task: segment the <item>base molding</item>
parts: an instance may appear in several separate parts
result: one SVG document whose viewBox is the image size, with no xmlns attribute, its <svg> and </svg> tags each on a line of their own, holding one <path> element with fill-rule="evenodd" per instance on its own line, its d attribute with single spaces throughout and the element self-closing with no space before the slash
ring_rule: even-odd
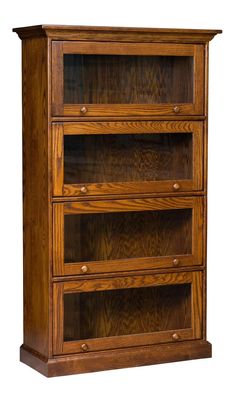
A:
<svg viewBox="0 0 236 394">
<path fill-rule="evenodd" d="M 90 352 L 81 354 L 71 355 L 56 356 L 52 358 L 48 359 L 38 354 L 22 345 L 20 349 L 20 361 L 33 368 L 45 376 L 50 377 L 98 371 L 113 369 L 124 368 L 171 362 L 181 361 L 194 359 L 207 358 L 212 357 L 212 346 L 208 341 L 202 340 L 189 341 L 156 345 L 136 347 L 102 351 L 98 352 Z"/>
</svg>

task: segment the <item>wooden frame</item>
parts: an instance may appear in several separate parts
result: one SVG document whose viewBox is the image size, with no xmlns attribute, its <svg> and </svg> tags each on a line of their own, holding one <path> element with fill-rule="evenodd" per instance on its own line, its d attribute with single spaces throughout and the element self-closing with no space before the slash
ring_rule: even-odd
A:
<svg viewBox="0 0 236 394">
<path fill-rule="evenodd" d="M 85 122 L 75 123 L 71 122 L 59 123 L 53 123 L 52 131 L 53 143 L 52 161 L 53 181 L 53 195 L 69 197 L 74 196 L 84 196 L 80 188 L 86 186 L 87 191 L 85 195 L 92 196 L 122 194 L 146 192 L 149 193 L 168 192 L 199 191 L 203 189 L 203 122 L 179 121 L 149 121 L 129 122 Z M 86 184 L 64 184 L 64 135 L 128 134 L 169 133 L 184 133 L 192 133 L 193 137 L 193 178 L 188 180 L 175 179 L 171 180 L 134 182 L 92 183 Z M 180 188 L 175 191 L 172 186 L 177 182 Z"/>
<path fill-rule="evenodd" d="M 88 271 L 84 275 L 97 273 L 128 271 L 144 269 L 172 268 L 174 259 L 178 259 L 179 263 L 178 267 L 202 265 L 203 261 L 202 242 L 203 244 L 203 215 L 204 205 L 203 198 L 199 197 L 173 197 L 171 198 L 155 198 L 120 200 L 113 200 L 66 203 L 55 203 L 53 207 L 53 274 L 56 276 L 66 275 L 83 274 L 83 270 L 81 270 L 84 265 L 88 266 Z M 186 255 L 167 256 L 157 257 L 148 257 L 101 261 L 88 261 L 82 262 L 64 263 L 64 215 L 93 213 L 137 211 L 160 210 L 185 209 L 187 208 L 192 209 L 192 255 Z"/>
<path fill-rule="evenodd" d="M 207 242 L 207 188 L 208 82 L 209 41 L 221 30 L 174 29 L 41 25 L 13 29 L 22 40 L 23 147 L 24 225 L 24 336 L 20 352 L 20 360 L 46 376 L 55 376 L 211 357 L 211 344 L 206 340 Z M 181 166 L 182 152 L 186 149 L 183 171 L 171 171 L 167 164 L 168 174 L 182 174 L 189 178 L 194 167 L 193 181 L 172 180 L 180 184 L 179 190 L 172 190 L 172 182 L 143 182 L 142 174 L 134 179 L 131 170 L 126 179 L 133 181 L 119 184 L 85 185 L 89 192 L 82 195 L 78 192 L 80 185 L 64 185 L 64 135 L 151 133 L 193 133 L 193 164 L 190 170 L 190 138 L 180 138 L 181 147 L 177 152 L 176 164 Z M 105 212 L 119 212 L 178 209 L 183 208 L 192 210 L 192 255 L 186 255 L 191 252 L 191 213 L 159 215 L 146 212 L 142 215 L 145 226 L 144 232 L 137 237 L 137 246 L 143 242 L 145 253 L 127 254 L 141 256 L 172 253 L 177 250 L 187 254 L 183 256 L 170 256 L 123 260 L 121 265 L 118 258 L 126 254 L 91 254 L 96 258 L 108 258 L 112 256 L 118 260 L 87 262 L 87 270 L 81 270 L 82 263 L 64 263 L 64 217 L 69 214 L 82 215 L 90 214 L 91 232 L 83 216 L 81 220 L 89 248 L 94 240 L 90 235 L 99 232 L 100 221 L 93 214 Z M 77 74 L 71 87 L 74 94 L 74 103 L 82 101 L 106 103 L 110 101 L 128 103 L 121 105 L 115 104 L 85 105 L 64 105 L 63 101 L 70 103 L 69 86 L 65 86 L 65 101 L 63 81 L 64 76 L 63 61 L 64 53 L 132 55 L 194 56 L 194 65 L 190 58 L 181 64 L 181 59 L 164 59 L 163 64 L 157 59 L 149 60 L 147 74 L 140 58 L 135 75 L 142 88 L 150 79 L 152 97 L 146 93 L 152 103 L 168 101 L 164 104 L 140 104 L 133 94 L 122 100 L 122 89 L 114 83 L 116 94 L 113 101 L 103 96 L 103 76 L 96 65 L 98 76 L 87 80 L 95 88 L 90 101 L 87 88 L 83 99 L 77 99 Z M 79 341 L 64 342 L 64 299 L 66 308 L 65 321 L 65 340 L 83 338 L 77 334 L 78 322 L 76 318 L 76 305 L 82 305 L 88 324 L 80 324 L 86 335 L 91 316 L 103 295 L 99 290 L 116 289 L 122 303 L 133 292 L 133 304 L 139 306 L 139 286 L 147 300 L 139 314 L 134 317 L 130 302 L 119 321 L 119 302 L 112 309 L 119 325 L 127 324 L 127 330 L 112 330 L 113 337 L 105 336 L 109 332 L 110 322 L 104 318 L 105 326 L 94 318 L 93 338 L 86 342 L 88 349 Z M 67 218 L 66 227 L 69 241 L 65 256 L 67 261 L 88 259 L 73 236 L 73 219 Z M 161 296 L 161 288 L 154 289 L 153 296 L 140 287 L 167 285 L 171 283 L 191 284 L 192 298 L 189 285 L 172 289 L 165 288 Z M 147 237 L 156 230 L 152 223 L 157 223 L 156 228 L 163 232 L 163 253 L 148 245 L 156 245 L 155 237 Z M 142 330 L 131 330 L 127 318 L 129 311 L 137 328 L 148 322 L 143 331 L 149 334 L 117 335 Z M 140 215 L 127 214 L 131 219 L 131 228 L 120 237 L 121 245 L 127 234 L 127 251 L 130 246 L 136 251 L 132 236 L 132 218 Z M 155 91 L 155 73 L 149 73 L 152 65 L 159 76 L 163 72 L 163 92 Z M 115 304 L 112 292 L 104 294 L 105 306 L 111 307 Z M 163 324 L 149 325 L 148 315 L 153 311 Z M 179 318 L 181 330 L 177 330 L 177 339 L 169 328 L 176 327 L 174 313 Z M 70 174 L 65 170 L 65 180 L 76 182 L 76 171 Z M 169 249 L 172 235 L 179 234 L 180 248 L 172 248 L 178 241 L 178 236 Z M 106 76 L 107 83 L 106 94 L 111 92 L 113 77 Z M 72 293 L 89 292 L 97 291 L 93 300 L 93 293 L 76 297 L 75 304 Z M 167 302 L 179 298 L 180 306 L 174 302 L 172 310 Z M 123 73 L 117 61 L 112 70 Z M 173 316 L 167 324 L 162 320 L 162 316 Z M 101 177 L 99 171 L 96 179 L 103 182 L 108 176 Z M 107 242 L 107 235 L 101 231 L 102 242 Z M 137 290 L 124 291 L 120 289 L 135 286 Z M 159 299 L 163 309 L 155 311 Z M 169 73 L 171 65 L 178 66 Z M 189 74 L 193 75 L 193 80 L 184 76 Z M 192 314 L 192 327 L 190 317 L 190 303 Z M 174 265 L 174 257 L 180 260 Z M 152 153 L 150 160 L 156 160 Z M 117 176 L 109 179 L 123 179 Z M 73 320 L 77 323 L 73 329 Z M 120 215 L 111 214 L 112 218 Z M 89 175 L 86 179 L 94 179 Z"/>
<path fill-rule="evenodd" d="M 52 62 L 53 66 L 52 79 L 52 116 L 68 116 L 95 117 L 104 116 L 130 116 L 134 115 L 143 116 L 168 115 L 176 115 L 174 108 L 176 103 L 150 104 L 86 104 L 87 111 L 84 115 L 80 110 L 83 104 L 63 104 L 64 91 L 63 78 L 63 54 L 105 54 L 128 55 L 150 55 L 173 56 L 193 56 L 194 60 L 194 86 L 193 103 L 178 103 L 179 115 L 204 115 L 204 45 L 184 44 L 148 43 L 119 43 L 97 42 L 82 42 L 52 41 Z"/>
<path fill-rule="evenodd" d="M 53 318 L 53 351 L 54 355 L 61 354 L 80 353 L 85 351 L 80 346 L 85 342 L 89 351 L 95 351 L 122 348 L 134 346 L 151 345 L 160 343 L 173 342 L 176 333 L 180 341 L 185 340 L 202 339 L 202 312 L 203 308 L 202 295 L 202 274 L 199 270 L 198 272 L 187 272 L 164 274 L 155 274 L 153 275 L 121 277 L 101 279 L 93 279 L 88 281 L 82 280 L 78 281 L 55 283 L 53 286 L 54 311 Z M 64 315 L 64 301 L 63 303 L 64 294 L 72 293 L 96 291 L 130 288 L 184 284 L 191 283 L 191 327 L 184 329 L 162 331 L 142 334 L 117 336 L 65 342 L 63 333 Z"/>
</svg>

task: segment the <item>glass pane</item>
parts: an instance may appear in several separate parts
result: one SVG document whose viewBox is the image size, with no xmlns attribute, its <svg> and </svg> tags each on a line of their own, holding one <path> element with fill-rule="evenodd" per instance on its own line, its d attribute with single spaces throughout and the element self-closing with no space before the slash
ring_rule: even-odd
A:
<svg viewBox="0 0 236 394">
<path fill-rule="evenodd" d="M 191 284 L 185 284 L 181 285 L 174 285 L 154 287 L 124 289 L 83 293 L 64 294 L 64 341 L 70 341 L 84 339 L 136 334 L 180 329 L 191 328 Z"/>
<path fill-rule="evenodd" d="M 193 80 L 194 64 L 192 56 L 156 56 L 92 55 L 64 54 L 64 103 L 71 104 L 76 104 L 80 103 L 89 104 L 147 104 L 170 103 L 193 103 Z"/>
<path fill-rule="evenodd" d="M 177 209 L 175 210 L 131 212 L 120 212 L 74 215 L 65 215 L 64 248 L 65 263 L 72 262 L 94 261 L 133 258 L 188 254 L 192 253 L 192 209 Z"/>
<path fill-rule="evenodd" d="M 192 163 L 193 159 L 192 138 L 192 133 L 167 133 L 163 134 L 158 134 L 94 135 L 68 135 L 64 136 L 64 180 L 65 184 L 82 183 L 96 183 L 150 181 L 184 179 L 192 179 Z"/>
</svg>

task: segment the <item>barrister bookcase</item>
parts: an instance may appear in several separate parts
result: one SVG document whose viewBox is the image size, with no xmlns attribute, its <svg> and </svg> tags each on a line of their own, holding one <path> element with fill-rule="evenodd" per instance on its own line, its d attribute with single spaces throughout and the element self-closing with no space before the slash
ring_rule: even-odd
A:
<svg viewBox="0 0 236 394">
<path fill-rule="evenodd" d="M 43 25 L 14 29 L 22 40 L 23 123 L 24 243 L 24 340 L 20 352 L 21 361 L 47 376 L 54 376 L 191 359 L 211 357 L 211 345 L 206 339 L 206 247 L 208 72 L 208 43 L 221 30 L 199 30 L 63 26 Z"/>
</svg>

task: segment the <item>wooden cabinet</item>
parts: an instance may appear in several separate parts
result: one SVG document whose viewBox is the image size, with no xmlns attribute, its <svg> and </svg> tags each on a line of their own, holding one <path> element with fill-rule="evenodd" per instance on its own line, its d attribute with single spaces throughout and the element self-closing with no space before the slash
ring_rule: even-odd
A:
<svg viewBox="0 0 236 394">
<path fill-rule="evenodd" d="M 206 357 L 211 357 L 211 345 L 206 339 L 206 270 L 207 136 L 208 43 L 220 30 L 145 29 L 42 25 L 15 29 L 22 40 L 23 70 L 24 224 L 24 341 L 21 347 L 21 360 L 46 376 L 53 376 Z"/>
</svg>

